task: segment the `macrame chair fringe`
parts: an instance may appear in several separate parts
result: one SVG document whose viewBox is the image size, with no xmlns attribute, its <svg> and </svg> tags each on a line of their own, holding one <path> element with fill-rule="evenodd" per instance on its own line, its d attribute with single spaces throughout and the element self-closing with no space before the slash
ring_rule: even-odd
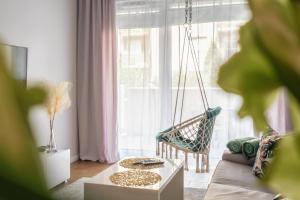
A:
<svg viewBox="0 0 300 200">
<path fill-rule="evenodd" d="M 181 53 L 179 58 L 180 68 L 174 113 L 173 126 L 157 134 L 156 139 L 157 141 L 156 154 L 162 157 L 171 158 L 173 157 L 173 147 L 175 150 L 175 158 L 178 158 L 178 151 L 183 151 L 185 155 L 185 169 L 188 170 L 188 153 L 192 153 L 194 158 L 196 158 L 196 172 L 209 172 L 209 156 L 211 139 L 216 118 L 221 111 L 221 107 L 210 108 L 208 102 L 202 77 L 200 71 L 199 62 L 197 58 L 195 49 L 193 44 L 191 32 L 192 12 L 192 0 L 185 0 L 185 32 L 182 52 L 179 47 L 179 51 Z M 186 83 L 188 72 L 187 68 L 188 62 L 186 62 L 186 66 L 183 69 L 183 59 L 186 53 L 186 61 L 189 57 L 191 55 L 194 66 L 203 105 L 205 112 L 197 116 L 182 122 L 182 117 L 184 102 Z M 176 113 L 179 108 L 178 103 L 180 86 L 183 85 L 180 113 L 180 122 L 176 126 L 175 123 Z M 200 155 L 201 157 L 201 170 L 200 167 Z M 179 37 L 180 35 L 180 25 L 179 27 Z M 179 38 L 179 45 L 180 47 L 180 36 Z M 183 74 L 183 80 L 182 81 L 182 73 Z"/>
</svg>

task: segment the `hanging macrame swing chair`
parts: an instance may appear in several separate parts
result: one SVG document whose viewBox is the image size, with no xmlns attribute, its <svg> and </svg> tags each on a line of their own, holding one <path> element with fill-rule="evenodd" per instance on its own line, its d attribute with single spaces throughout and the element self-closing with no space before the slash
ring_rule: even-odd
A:
<svg viewBox="0 0 300 200">
<path fill-rule="evenodd" d="M 192 0 L 185 0 L 185 21 L 184 28 L 185 32 L 184 36 L 182 53 L 180 57 L 180 69 L 176 97 L 173 121 L 173 127 L 158 133 L 156 137 L 157 145 L 156 153 L 162 157 L 164 157 L 164 152 L 167 158 L 172 158 L 172 149 L 175 148 L 175 158 L 178 158 L 178 151 L 180 150 L 185 153 L 185 169 L 188 170 L 188 153 L 192 153 L 195 158 L 196 155 L 196 172 L 209 172 L 209 157 L 210 145 L 214 126 L 216 117 L 221 111 L 221 107 L 210 108 L 207 99 L 202 77 L 200 71 L 199 63 L 196 56 L 196 52 L 193 44 L 191 32 L 192 10 Z M 195 69 L 198 84 L 205 112 L 192 118 L 182 122 L 182 115 L 186 86 L 187 74 L 187 69 L 189 54 L 191 55 Z M 178 104 L 179 99 L 180 87 L 182 87 L 181 94 L 180 122 L 175 126 L 176 113 L 179 108 Z M 199 160 L 200 154 L 202 156 L 201 167 L 200 171 Z M 183 67 L 184 56 L 186 56 L 186 65 Z M 182 75 L 183 73 L 183 79 L 182 81 Z M 168 151 L 168 146 L 169 148 L 169 154 Z"/>
</svg>

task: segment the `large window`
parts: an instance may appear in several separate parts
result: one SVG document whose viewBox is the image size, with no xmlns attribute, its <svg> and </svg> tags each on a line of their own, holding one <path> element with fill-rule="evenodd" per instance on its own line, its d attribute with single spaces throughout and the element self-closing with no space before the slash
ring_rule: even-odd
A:
<svg viewBox="0 0 300 200">
<path fill-rule="evenodd" d="M 118 29 L 118 42 L 119 52 L 118 63 L 120 79 L 120 85 L 126 85 L 130 87 L 143 87 L 145 82 L 143 79 L 145 78 L 150 79 L 149 82 L 154 85 L 158 83 L 158 50 L 157 52 L 158 44 L 158 29 L 156 28 L 142 29 Z"/>
<path fill-rule="evenodd" d="M 155 151 L 155 135 L 160 131 L 172 125 L 172 118 L 179 74 L 179 66 L 184 36 L 184 1 L 176 0 L 172 1 L 156 0 L 117 0 L 118 14 L 117 18 L 118 26 L 118 48 L 119 104 L 119 144 L 121 150 L 135 150 L 141 152 Z M 239 120 L 235 113 L 240 104 L 240 98 L 225 93 L 217 86 L 216 82 L 219 66 L 238 50 L 238 29 L 248 18 L 247 12 L 244 1 L 206 0 L 208 1 L 194 1 L 192 33 L 192 37 L 200 68 L 204 81 L 206 90 L 211 107 L 218 106 L 223 107 L 222 114 L 217 118 L 211 149 L 213 156 L 218 157 L 225 148 L 226 141 L 235 137 L 254 134 L 251 119 Z M 185 119 L 201 113 L 203 108 L 192 59 L 183 58 L 184 63 L 188 62 L 188 77 L 187 81 L 183 117 Z"/>
</svg>

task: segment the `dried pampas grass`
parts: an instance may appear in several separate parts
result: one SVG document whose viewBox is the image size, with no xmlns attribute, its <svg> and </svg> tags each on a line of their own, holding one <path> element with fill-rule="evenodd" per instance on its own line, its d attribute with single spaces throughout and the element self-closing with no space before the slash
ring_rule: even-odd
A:
<svg viewBox="0 0 300 200">
<path fill-rule="evenodd" d="M 46 102 L 46 106 L 48 114 L 50 118 L 50 119 L 54 120 L 55 115 L 65 109 L 69 108 L 71 104 L 70 95 L 69 97 L 69 92 L 71 88 L 71 83 L 67 82 L 62 82 L 57 85 L 58 86 L 54 86 L 48 85 L 47 87 L 48 93 L 48 97 Z"/>
<path fill-rule="evenodd" d="M 57 152 L 53 129 L 54 125 L 54 120 L 57 113 L 61 112 L 61 111 L 70 107 L 71 103 L 69 92 L 71 88 L 71 83 L 67 82 L 62 82 L 55 86 L 48 84 L 43 84 L 45 89 L 48 93 L 47 99 L 45 103 L 45 106 L 47 110 L 49 116 L 50 128 L 50 138 L 49 143 L 46 149 L 46 152 Z"/>
</svg>

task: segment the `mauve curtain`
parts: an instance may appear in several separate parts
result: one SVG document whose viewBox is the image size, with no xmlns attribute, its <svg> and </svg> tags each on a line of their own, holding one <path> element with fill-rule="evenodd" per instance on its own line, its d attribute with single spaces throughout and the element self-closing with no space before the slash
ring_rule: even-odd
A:
<svg viewBox="0 0 300 200">
<path fill-rule="evenodd" d="M 116 56 L 116 40 L 115 17 L 115 0 L 78 0 L 78 44 L 77 67 L 78 123 L 80 159 L 113 163 L 119 159 L 118 151 L 117 138 L 117 79 L 116 75 L 117 71 Z"/>
<path fill-rule="evenodd" d="M 270 127 L 271 127 L 278 132 L 283 135 L 292 130 L 291 119 L 291 118 L 288 105 L 288 96 L 286 92 L 286 91 L 283 90 L 279 95 L 276 100 L 273 104 L 269 109 L 267 113 L 268 118 Z"/>
</svg>

